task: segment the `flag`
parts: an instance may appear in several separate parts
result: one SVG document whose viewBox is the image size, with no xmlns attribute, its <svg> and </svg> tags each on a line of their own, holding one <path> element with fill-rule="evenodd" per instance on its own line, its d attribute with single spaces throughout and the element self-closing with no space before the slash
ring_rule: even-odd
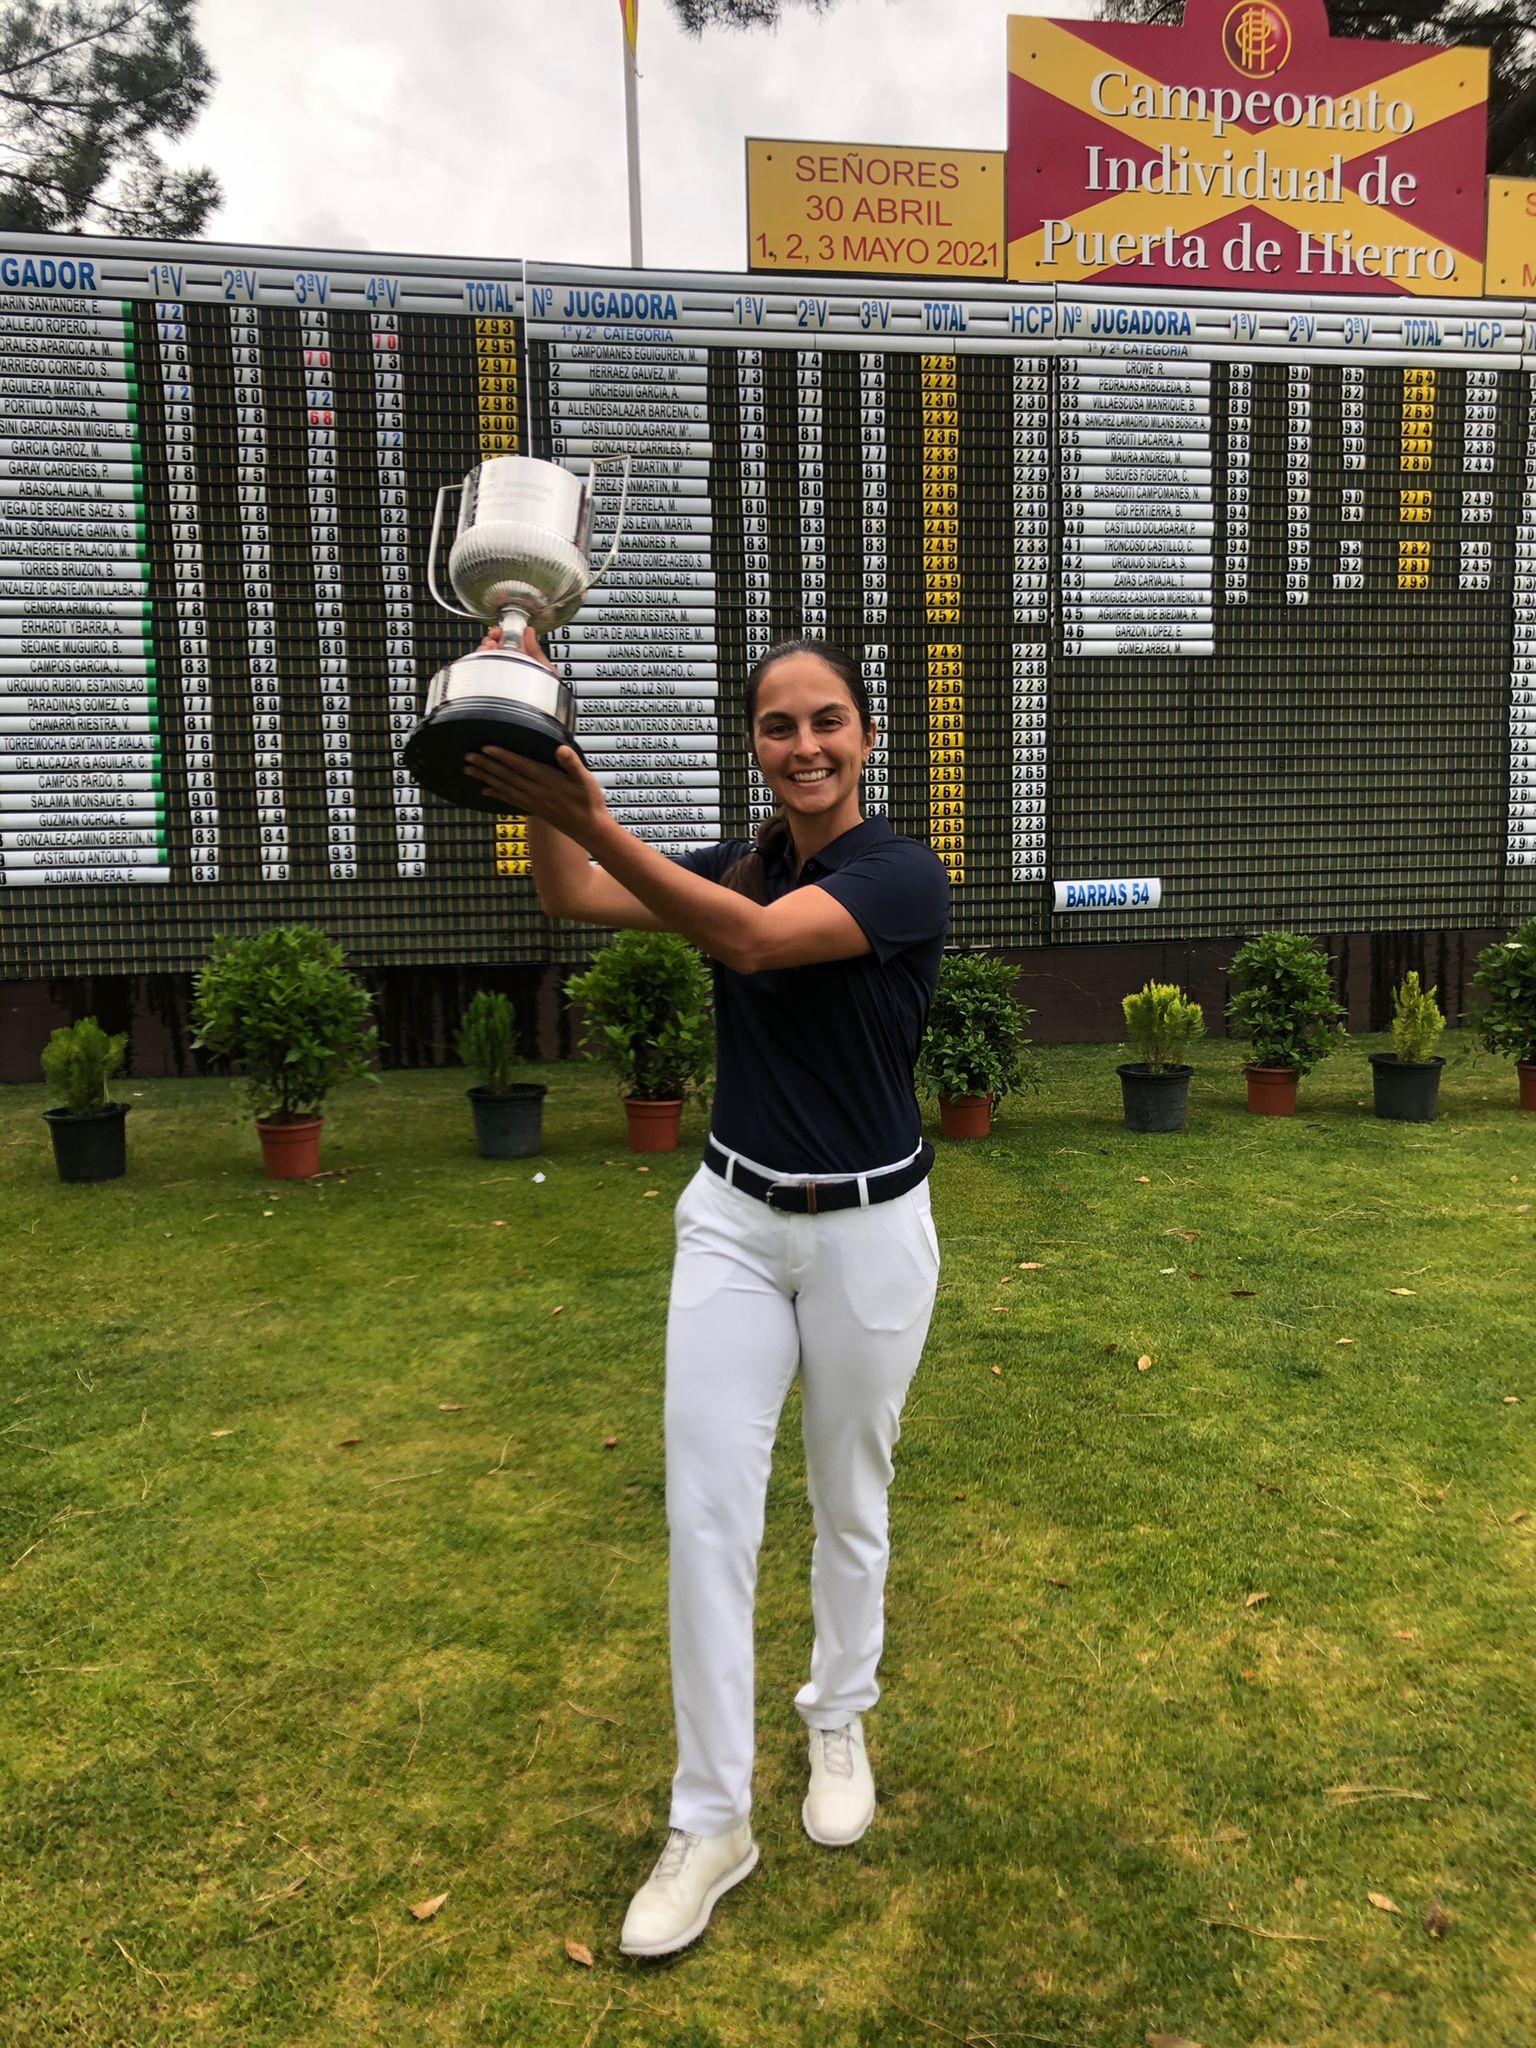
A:
<svg viewBox="0 0 1536 2048">
<path fill-rule="evenodd" d="M 620 9 L 624 25 L 624 31 L 632 53 L 637 51 L 638 11 L 639 0 L 619 0 Z"/>
</svg>

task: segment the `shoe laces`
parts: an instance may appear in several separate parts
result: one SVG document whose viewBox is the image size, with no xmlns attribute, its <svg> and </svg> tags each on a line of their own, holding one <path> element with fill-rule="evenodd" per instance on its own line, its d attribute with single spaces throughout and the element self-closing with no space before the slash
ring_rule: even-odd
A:
<svg viewBox="0 0 1536 2048">
<path fill-rule="evenodd" d="M 657 1863 L 652 1876 L 658 1880 L 669 1879 L 678 1875 L 681 1871 L 693 1846 L 699 1841 L 700 1837 L 688 1832 L 674 1829 L 670 1832 L 668 1841 Z"/>
<path fill-rule="evenodd" d="M 854 1775 L 853 1752 L 854 1738 L 852 1723 L 843 1727 L 831 1730 L 820 1731 L 822 1735 L 824 1764 L 829 1773 L 850 1778 Z"/>
</svg>

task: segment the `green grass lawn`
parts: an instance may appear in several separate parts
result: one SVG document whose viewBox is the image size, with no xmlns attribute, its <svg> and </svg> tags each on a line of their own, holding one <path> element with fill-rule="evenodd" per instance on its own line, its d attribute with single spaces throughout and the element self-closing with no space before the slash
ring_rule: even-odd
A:
<svg viewBox="0 0 1536 2048">
<path fill-rule="evenodd" d="M 1433 1127 L 1371 1117 L 1364 1041 L 1307 1078 L 1294 1120 L 1244 1113 L 1238 1045 L 1202 1047 L 1186 1133 L 1134 1138 L 1121 1129 L 1114 1047 L 1047 1050 L 1043 1094 L 1006 1108 L 992 1140 L 941 1147 L 933 1200 L 945 1259 L 935 1320 L 897 1448 L 882 1701 L 865 1720 L 881 1808 L 855 1850 L 821 1850 L 801 1832 L 810 1533 L 796 1392 L 782 1420 L 758 1593 L 757 1873 L 721 1903 L 702 1942 L 661 1965 L 618 1954 L 621 1917 L 664 1840 L 672 1764 L 660 1386 L 672 1203 L 697 1158 L 703 1112 L 685 1120 L 684 1151 L 643 1164 L 626 1151 L 611 1078 L 552 1066 L 539 1160 L 479 1161 L 457 1071 L 394 1075 L 333 1102 L 320 1181 L 274 1188 L 225 1082 L 133 1085 L 128 1178 L 92 1188 L 56 1184 L 36 1088 L 0 1091 L 0 2043 L 612 2048 L 1052 2042 L 1134 2048 L 1164 2033 L 1216 2048 L 1527 2048 L 1536 2036 L 1536 1118 L 1517 1112 L 1512 1068 L 1455 1043 Z"/>
</svg>

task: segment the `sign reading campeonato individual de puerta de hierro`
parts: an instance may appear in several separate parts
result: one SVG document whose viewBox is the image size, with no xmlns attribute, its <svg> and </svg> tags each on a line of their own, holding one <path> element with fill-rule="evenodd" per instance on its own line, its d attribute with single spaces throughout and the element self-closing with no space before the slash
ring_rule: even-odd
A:
<svg viewBox="0 0 1536 2048">
<path fill-rule="evenodd" d="M 1331 37 L 1322 0 L 1188 0 L 1181 27 L 1009 18 L 1008 210 L 1009 275 L 1016 280 L 1474 297 L 1483 287 L 1488 59 L 1486 50 Z"/>
</svg>

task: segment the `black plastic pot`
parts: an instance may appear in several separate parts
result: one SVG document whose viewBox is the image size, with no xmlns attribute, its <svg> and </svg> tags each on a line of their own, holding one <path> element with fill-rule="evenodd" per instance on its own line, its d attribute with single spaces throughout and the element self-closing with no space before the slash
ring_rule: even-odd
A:
<svg viewBox="0 0 1536 2048">
<path fill-rule="evenodd" d="M 1416 1122 L 1433 1121 L 1436 1115 L 1440 1071 L 1445 1063 L 1443 1058 L 1436 1057 L 1427 1062 L 1404 1062 L 1392 1054 L 1377 1053 L 1369 1055 L 1373 1073 L 1374 1114 L 1380 1119 Z"/>
<path fill-rule="evenodd" d="M 1122 1083 L 1125 1128 L 1135 1132 L 1168 1132 L 1183 1129 L 1186 1117 L 1192 1067 L 1184 1066 L 1158 1071 L 1143 1063 L 1126 1063 L 1116 1067 Z"/>
<path fill-rule="evenodd" d="M 477 1149 L 481 1157 L 500 1159 L 530 1156 L 540 1151 L 542 1139 L 542 1103 L 547 1090 L 543 1084 L 521 1083 L 500 1096 L 478 1086 L 466 1091 L 472 1108 Z"/>
<path fill-rule="evenodd" d="M 69 1183 L 94 1182 L 123 1176 L 126 1165 L 125 1120 L 130 1104 L 108 1104 L 100 1110 L 79 1116 L 59 1107 L 42 1113 L 50 1129 L 59 1180 Z"/>
</svg>

